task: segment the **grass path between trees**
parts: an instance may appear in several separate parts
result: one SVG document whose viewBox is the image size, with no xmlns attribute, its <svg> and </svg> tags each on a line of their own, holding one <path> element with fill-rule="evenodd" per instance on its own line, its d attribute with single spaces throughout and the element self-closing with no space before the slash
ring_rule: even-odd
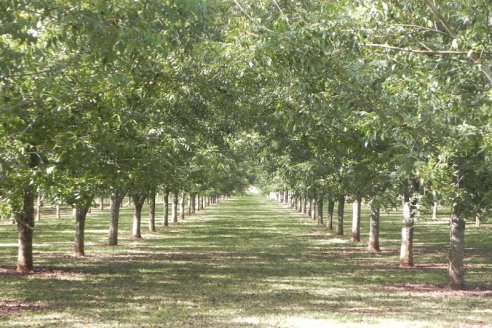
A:
<svg viewBox="0 0 492 328">
<path fill-rule="evenodd" d="M 86 247 L 87 257 L 75 258 L 71 254 L 74 221 L 68 217 L 57 219 L 46 217 L 37 225 L 35 235 L 35 272 L 27 276 L 13 273 L 16 253 L 15 226 L 0 220 L 0 327 L 8 327 L 325 327 L 362 327 L 371 326 L 424 327 L 492 327 L 492 228 L 488 223 L 479 228 L 467 227 L 467 258 L 469 291 L 449 291 L 444 286 L 446 278 L 447 228 L 445 221 L 419 222 L 416 231 L 415 251 L 416 269 L 398 269 L 399 215 L 382 216 L 381 254 L 367 253 L 365 241 L 356 245 L 346 237 L 337 237 L 307 218 L 259 195 L 248 195 L 227 200 L 167 228 L 160 227 L 157 233 L 143 235 L 143 240 L 130 240 L 130 209 L 122 210 L 120 246 L 112 248 L 105 246 L 109 219 L 109 212 L 94 212 L 88 217 Z M 350 212 L 348 212 L 346 231 L 350 231 Z M 361 228 L 367 233 L 367 221 Z"/>
</svg>

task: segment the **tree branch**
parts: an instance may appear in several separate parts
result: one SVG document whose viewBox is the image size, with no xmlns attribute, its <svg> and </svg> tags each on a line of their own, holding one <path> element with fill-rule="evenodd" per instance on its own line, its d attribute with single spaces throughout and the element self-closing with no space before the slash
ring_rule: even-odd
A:
<svg viewBox="0 0 492 328">
<path fill-rule="evenodd" d="M 381 48 L 389 50 L 412 53 L 431 56 L 432 55 L 443 55 L 441 56 L 450 55 L 463 55 L 468 56 L 470 52 L 466 51 L 441 50 L 421 50 L 409 48 L 405 48 L 393 46 L 391 46 L 387 44 L 377 44 L 369 43 L 363 45 L 367 47 Z"/>
</svg>

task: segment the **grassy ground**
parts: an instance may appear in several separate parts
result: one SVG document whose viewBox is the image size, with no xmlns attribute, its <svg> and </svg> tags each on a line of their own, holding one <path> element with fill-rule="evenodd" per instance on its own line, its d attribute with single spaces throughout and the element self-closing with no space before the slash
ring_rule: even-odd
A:
<svg viewBox="0 0 492 328">
<path fill-rule="evenodd" d="M 456 292 L 445 290 L 448 228 L 444 221 L 419 222 L 415 232 L 415 269 L 398 269 L 400 216 L 396 214 L 382 215 L 381 254 L 366 253 L 367 233 L 361 245 L 350 242 L 348 237 L 336 237 L 309 219 L 260 196 L 248 195 L 209 208 L 197 215 L 152 234 L 144 234 L 144 240 L 130 240 L 130 209 L 122 213 L 120 246 L 112 248 L 105 246 L 109 216 L 107 212 L 93 212 L 88 219 L 86 248 L 87 258 L 71 257 L 73 228 L 71 218 L 45 218 L 37 225 L 35 237 L 36 272 L 29 275 L 13 274 L 16 251 L 15 226 L 0 220 L 0 326 L 11 327 L 245 327 L 358 327 L 373 326 L 424 327 L 492 327 L 492 226 L 467 227 L 467 274 L 468 290 Z M 350 212 L 347 212 L 346 232 L 350 231 Z M 367 232 L 366 212 L 362 231 Z"/>
</svg>

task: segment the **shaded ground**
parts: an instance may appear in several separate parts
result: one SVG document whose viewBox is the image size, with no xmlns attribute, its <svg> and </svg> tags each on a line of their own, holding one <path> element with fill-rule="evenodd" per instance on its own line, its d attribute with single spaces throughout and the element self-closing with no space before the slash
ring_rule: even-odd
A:
<svg viewBox="0 0 492 328">
<path fill-rule="evenodd" d="M 0 318 L 1 326 L 143 327 L 314 327 L 391 325 L 401 327 L 492 327 L 491 227 L 487 224 L 478 229 L 469 226 L 467 233 L 467 277 L 470 288 L 465 291 L 449 291 L 444 287 L 446 280 L 447 226 L 439 222 L 419 222 L 416 230 L 415 255 L 417 268 L 398 269 L 399 216 L 383 216 L 381 226 L 383 251 L 378 254 L 367 253 L 365 244 L 354 244 L 344 237 L 336 237 L 309 219 L 261 197 L 250 195 L 209 208 L 200 214 L 156 233 L 144 235 L 144 240 L 130 240 L 130 212 L 123 211 L 120 246 L 112 248 L 105 246 L 109 216 L 107 212 L 90 214 L 87 230 L 87 258 L 71 257 L 72 219 L 45 219 L 38 226 L 36 232 L 36 271 L 29 275 L 19 275 L 12 270 L 15 260 L 15 228 L 4 221 L 0 223 Z M 350 231 L 350 221 L 345 230 Z"/>
</svg>

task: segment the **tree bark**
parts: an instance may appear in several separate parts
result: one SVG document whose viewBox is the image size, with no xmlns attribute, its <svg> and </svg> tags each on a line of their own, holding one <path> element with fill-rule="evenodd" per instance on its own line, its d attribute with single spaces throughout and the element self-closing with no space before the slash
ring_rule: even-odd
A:
<svg viewBox="0 0 492 328">
<path fill-rule="evenodd" d="M 310 218 L 312 214 L 312 198 L 309 198 L 308 205 L 308 206 L 307 214 Z"/>
<path fill-rule="evenodd" d="M 324 203 L 323 198 L 319 198 L 318 203 L 318 222 L 317 220 L 318 225 L 322 225 L 324 224 L 323 219 L 323 207 Z"/>
<path fill-rule="evenodd" d="M 334 199 L 331 196 L 328 200 L 328 217 L 327 228 L 332 231 L 333 229 L 333 218 L 335 203 Z"/>
<path fill-rule="evenodd" d="M 353 204 L 352 226 L 352 240 L 355 242 L 360 242 L 360 231 L 361 211 L 361 207 L 362 199 L 361 197 L 357 197 L 357 199 Z"/>
<path fill-rule="evenodd" d="M 379 206 L 378 206 L 373 203 L 371 203 L 371 209 L 370 226 L 369 235 L 368 250 L 372 252 L 378 252 L 380 251 L 379 240 L 379 227 L 380 211 Z"/>
<path fill-rule="evenodd" d="M 184 192 L 181 193 L 180 206 L 180 219 L 183 220 L 185 219 L 185 209 L 186 197 L 186 193 Z"/>
<path fill-rule="evenodd" d="M 56 214 L 56 218 L 59 219 L 61 218 L 60 209 L 60 205 L 58 204 L 55 205 Z"/>
<path fill-rule="evenodd" d="M 76 217 L 75 230 L 74 251 L 76 256 L 85 256 L 85 228 L 86 216 L 91 205 L 92 201 L 92 196 L 88 200 L 79 204 L 76 204 L 75 209 L 75 215 Z"/>
<path fill-rule="evenodd" d="M 111 201 L 110 208 L 111 216 L 109 232 L 108 243 L 109 246 L 117 246 L 118 242 L 118 231 L 120 208 L 126 193 L 119 191 L 113 191 L 111 194 Z"/>
<path fill-rule="evenodd" d="M 314 220 L 316 220 L 317 206 L 317 204 L 316 199 L 313 199 L 312 202 L 311 214 L 311 218 Z"/>
<path fill-rule="evenodd" d="M 400 267 L 414 267 L 413 256 L 413 239 L 414 227 L 415 203 L 412 203 L 408 194 L 404 194 L 403 215 L 403 223 L 401 239 L 400 260 Z"/>
<path fill-rule="evenodd" d="M 172 211 L 172 215 L 173 221 L 174 223 L 178 222 L 178 206 L 179 196 L 179 192 L 175 191 L 174 193 L 173 191 L 173 196 Z"/>
<path fill-rule="evenodd" d="M 34 189 L 32 185 L 27 185 L 23 191 L 23 204 L 22 213 L 16 215 L 18 234 L 18 258 L 16 271 L 20 273 L 25 273 L 33 270 L 33 253 L 32 255 L 33 245 L 34 217 Z"/>
<path fill-rule="evenodd" d="M 141 215 L 143 206 L 147 195 L 144 193 L 138 192 L 140 193 L 136 193 L 132 194 L 132 197 L 134 205 L 133 227 L 132 228 L 132 238 L 138 239 L 142 238 L 141 233 Z"/>
<path fill-rule="evenodd" d="M 308 203 L 308 199 L 305 197 L 303 200 L 303 213 L 306 214 L 307 214 L 308 210 L 307 209 Z"/>
<path fill-rule="evenodd" d="M 461 211 L 458 206 L 454 206 L 452 215 L 450 221 L 450 240 L 449 263 L 448 269 L 449 285 L 450 289 L 459 290 L 463 289 L 465 285 L 465 281 L 464 277 L 465 273 L 464 261 L 465 237 L 465 220 L 462 215 Z"/>
<path fill-rule="evenodd" d="M 148 226 L 149 232 L 156 232 L 155 221 L 156 200 L 156 191 L 154 190 L 152 190 L 150 194 L 149 214 L 149 219 Z"/>
<path fill-rule="evenodd" d="M 336 235 L 344 235 L 344 231 L 343 227 L 344 221 L 344 212 L 345 196 L 344 194 L 340 194 L 338 199 L 338 203 L 337 220 L 337 224 Z"/>
<path fill-rule="evenodd" d="M 169 191 L 165 191 L 164 193 L 163 202 L 163 220 L 162 225 L 164 226 L 168 226 L 169 224 Z"/>
</svg>

